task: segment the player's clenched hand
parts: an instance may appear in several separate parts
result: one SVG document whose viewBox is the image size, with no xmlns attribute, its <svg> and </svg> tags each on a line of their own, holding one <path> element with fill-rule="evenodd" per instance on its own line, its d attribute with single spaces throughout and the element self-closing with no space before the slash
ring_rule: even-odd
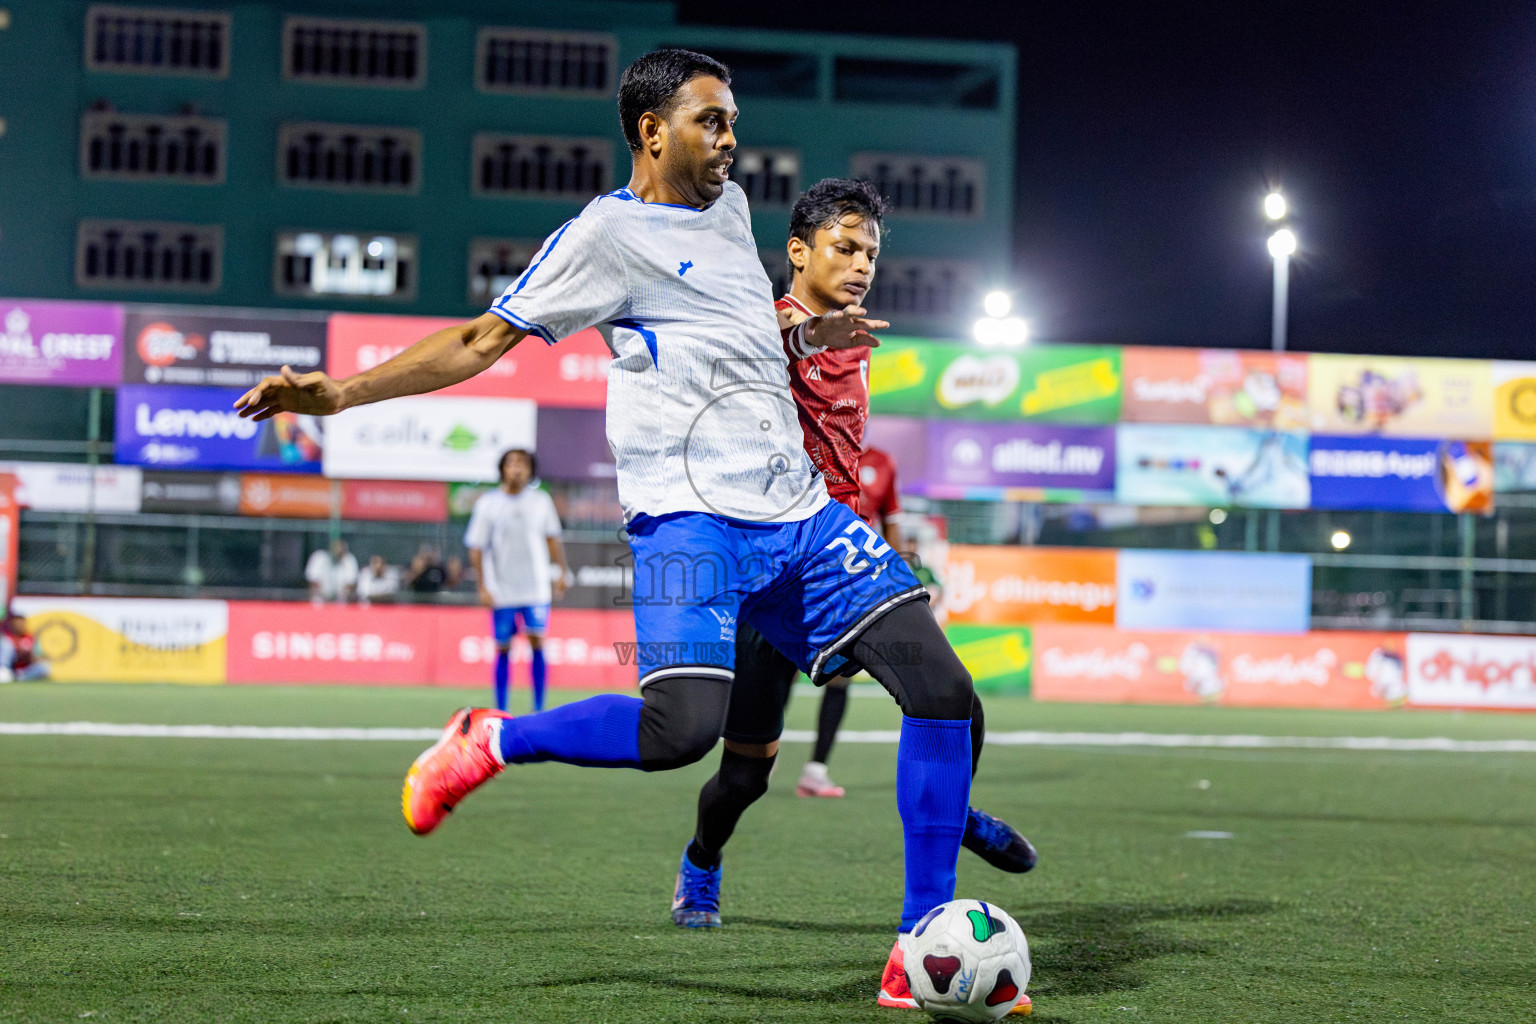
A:
<svg viewBox="0 0 1536 1024">
<path fill-rule="evenodd" d="M 340 411 L 343 406 L 340 384 L 323 372 L 297 374 L 287 365 L 281 368 L 280 375 L 266 377 L 233 404 L 241 417 L 259 421 L 268 419 L 283 411 L 312 415 L 327 415 Z"/>
<path fill-rule="evenodd" d="M 806 321 L 806 340 L 817 347 L 840 349 L 862 346 L 878 347 L 879 341 L 870 332 L 889 328 L 889 323 L 882 320 L 869 319 L 864 316 L 866 310 L 861 306 L 849 305 L 843 309 L 824 314 Z"/>
</svg>

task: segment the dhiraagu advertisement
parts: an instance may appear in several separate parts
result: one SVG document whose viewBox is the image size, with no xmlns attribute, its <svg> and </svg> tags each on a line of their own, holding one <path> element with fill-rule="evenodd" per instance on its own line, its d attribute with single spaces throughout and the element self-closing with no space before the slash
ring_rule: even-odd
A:
<svg viewBox="0 0 1536 1024">
<path fill-rule="evenodd" d="M 228 605 L 224 601 L 18 597 L 12 606 L 27 619 L 28 627 L 36 639 L 36 657 L 48 663 L 52 681 L 73 682 L 218 684 L 225 682 Z"/>
<path fill-rule="evenodd" d="M 1013 352 L 989 351 L 906 338 L 885 339 L 872 356 L 870 378 L 872 413 L 961 419 L 1103 424 L 1116 422 L 1120 411 L 1121 359 L 1117 346 L 1036 346 Z"/>
<path fill-rule="evenodd" d="M 949 625 L 946 634 L 956 653 L 972 677 L 977 690 L 986 692 L 1028 693 L 1032 659 L 1030 627 L 1025 626 Z"/>
</svg>

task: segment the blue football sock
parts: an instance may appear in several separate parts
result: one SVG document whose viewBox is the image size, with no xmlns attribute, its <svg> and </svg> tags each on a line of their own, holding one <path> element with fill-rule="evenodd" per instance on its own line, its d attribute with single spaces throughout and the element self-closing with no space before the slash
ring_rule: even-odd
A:
<svg viewBox="0 0 1536 1024">
<path fill-rule="evenodd" d="M 538 713 L 544 709 L 547 672 L 545 656 L 543 648 L 536 648 L 531 650 L 531 676 L 533 700 L 533 710 Z"/>
<path fill-rule="evenodd" d="M 905 852 L 905 891 L 900 930 L 909 931 L 929 910 L 954 898 L 957 857 L 967 817 L 971 766 L 969 721 L 917 719 L 903 716 L 897 758 L 897 801 L 903 825 Z"/>
<path fill-rule="evenodd" d="M 509 673 L 510 673 L 509 652 L 505 651 L 498 651 L 494 667 L 494 687 L 495 707 L 501 711 L 506 711 L 508 707 Z"/>
<path fill-rule="evenodd" d="M 511 764 L 553 761 L 585 766 L 640 768 L 639 725 L 643 702 L 640 698 L 614 694 L 606 694 L 559 706 L 541 714 L 504 720 L 501 724 L 500 739 L 503 762 Z M 951 885 L 953 881 L 953 855 L 951 861 Z M 964 821 L 963 805 L 960 819 Z"/>
</svg>

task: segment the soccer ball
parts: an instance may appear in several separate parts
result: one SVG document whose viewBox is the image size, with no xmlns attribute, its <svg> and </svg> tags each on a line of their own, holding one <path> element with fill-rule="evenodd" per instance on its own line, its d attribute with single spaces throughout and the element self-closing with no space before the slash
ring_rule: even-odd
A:
<svg viewBox="0 0 1536 1024">
<path fill-rule="evenodd" d="M 1027 986 L 1031 971 L 1027 939 L 1017 922 L 997 906 L 965 898 L 936 906 L 916 924 L 904 947 L 904 964 L 911 992 L 919 1006 L 939 1021 L 984 1022 L 999 1020 L 1009 1012 Z"/>
</svg>

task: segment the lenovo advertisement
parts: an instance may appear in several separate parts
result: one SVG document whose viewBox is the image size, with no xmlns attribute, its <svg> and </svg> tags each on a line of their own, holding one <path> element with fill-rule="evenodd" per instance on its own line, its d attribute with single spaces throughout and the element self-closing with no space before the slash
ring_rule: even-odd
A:
<svg viewBox="0 0 1536 1024">
<path fill-rule="evenodd" d="M 319 473 L 322 453 L 320 419 L 285 412 L 260 423 L 239 416 L 232 404 L 243 392 L 239 389 L 144 385 L 124 385 L 118 392 L 116 408 L 116 458 L 119 463 L 169 469 L 232 470 L 261 470 Z"/>
</svg>

